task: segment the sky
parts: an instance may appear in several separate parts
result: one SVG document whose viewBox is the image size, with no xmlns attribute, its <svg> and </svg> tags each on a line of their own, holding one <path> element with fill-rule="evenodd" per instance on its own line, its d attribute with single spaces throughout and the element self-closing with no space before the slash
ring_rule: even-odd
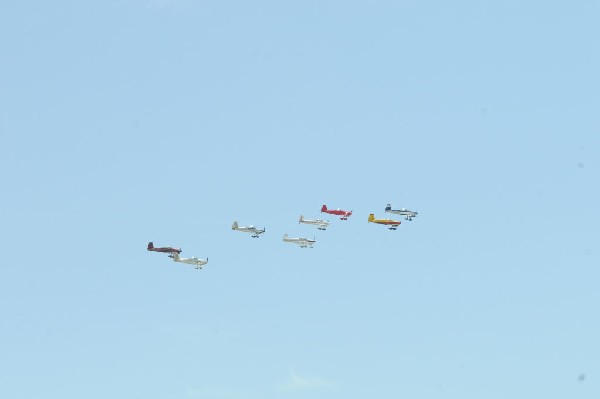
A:
<svg viewBox="0 0 600 399">
<path fill-rule="evenodd" d="M 421 399 L 596 398 L 600 395 L 599 242 L 600 210 L 600 84 L 599 3 L 591 1 L 300 1 L 109 0 L 100 2 L 24 0 L 0 3 L 0 252 L 0 396 L 10 398 L 279 399 L 392 397 Z M 419 210 L 419 216 L 393 231 L 366 221 L 370 212 L 383 219 L 385 204 Z M 147 242 L 182 247 L 184 255 L 210 259 L 202 271 L 171 261 L 166 255 L 146 251 Z M 267 228 L 259 240 L 231 230 L 232 221 Z M 297 223 L 301 214 L 308 218 L 327 217 L 332 223 L 325 232 Z M 281 241 L 283 234 L 317 239 L 314 249 L 304 249 Z M 355 211 L 347 222 L 319 212 L 322 204 Z"/>
</svg>

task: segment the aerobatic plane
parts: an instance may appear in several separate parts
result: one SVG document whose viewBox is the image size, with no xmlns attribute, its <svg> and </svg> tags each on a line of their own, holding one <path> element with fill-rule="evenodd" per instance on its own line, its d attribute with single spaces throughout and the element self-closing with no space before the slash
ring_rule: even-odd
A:
<svg viewBox="0 0 600 399">
<path fill-rule="evenodd" d="M 293 238 L 289 238 L 287 234 L 284 234 L 283 239 L 284 243 L 285 242 L 293 243 L 298 245 L 302 248 L 306 248 L 308 247 L 313 248 L 313 244 L 316 243 L 316 240 L 311 240 L 303 237 Z"/>
<path fill-rule="evenodd" d="M 333 210 L 328 209 L 326 205 L 322 205 L 321 212 L 341 216 L 340 219 L 343 220 L 347 220 L 349 216 L 353 215 L 352 214 L 352 211 L 348 211 L 339 209 Z"/>
<path fill-rule="evenodd" d="M 419 212 L 413 211 L 411 211 L 407 209 L 403 208 L 396 210 L 391 209 L 391 204 L 387 204 L 385 208 L 385 212 L 405 216 L 405 220 L 412 221 L 412 218 L 417 216 Z"/>
<path fill-rule="evenodd" d="M 331 222 L 319 219 L 309 220 L 311 219 L 304 219 L 303 215 L 300 215 L 299 222 L 300 223 L 315 225 L 316 225 L 319 230 L 326 230 L 326 229 L 330 223 Z"/>
<path fill-rule="evenodd" d="M 261 230 L 251 225 L 246 227 L 238 225 L 237 221 L 234 221 L 232 226 L 232 230 L 240 231 L 243 232 L 252 233 L 252 237 L 254 238 L 258 238 L 260 234 L 264 233 L 266 231 L 264 227 L 262 230 Z"/>
<path fill-rule="evenodd" d="M 172 261 L 183 263 L 190 264 L 195 266 L 195 269 L 199 270 L 202 269 L 202 266 L 208 263 L 208 258 L 205 260 L 194 257 L 188 258 L 184 258 L 180 257 L 178 253 L 172 253 L 174 254 L 168 255 L 174 260 Z"/>
<path fill-rule="evenodd" d="M 372 212 L 369 216 L 368 221 L 374 223 L 378 224 L 387 225 L 390 230 L 396 230 L 397 228 L 401 223 L 400 221 L 396 221 L 391 219 L 375 219 L 374 215 Z"/>
<path fill-rule="evenodd" d="M 164 253 L 168 253 L 172 254 L 175 253 L 179 254 L 182 250 L 180 248 L 166 247 L 154 247 L 153 242 L 149 242 L 147 248 L 148 251 L 160 252 Z"/>
</svg>

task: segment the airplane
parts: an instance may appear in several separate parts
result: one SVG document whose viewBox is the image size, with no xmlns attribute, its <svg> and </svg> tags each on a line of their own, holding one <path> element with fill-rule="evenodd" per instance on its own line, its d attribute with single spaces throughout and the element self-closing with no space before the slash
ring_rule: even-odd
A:
<svg viewBox="0 0 600 399">
<path fill-rule="evenodd" d="M 285 242 L 293 243 L 298 245 L 302 248 L 306 248 L 308 247 L 313 248 L 313 244 L 316 243 L 316 240 L 311 240 L 303 237 L 293 238 L 288 238 L 288 234 L 284 234 L 283 239 L 284 243 Z"/>
<path fill-rule="evenodd" d="M 326 205 L 322 205 L 321 212 L 341 216 L 340 219 L 343 220 L 347 220 L 349 216 L 353 215 L 352 214 L 352 211 L 348 211 L 339 209 L 333 210 L 328 209 Z"/>
<path fill-rule="evenodd" d="M 232 230 L 235 230 L 244 232 L 253 233 L 252 236 L 254 238 L 258 238 L 260 234 L 264 233 L 266 231 L 264 227 L 262 230 L 258 229 L 251 225 L 246 227 L 238 225 L 237 221 L 234 221 L 232 226 Z"/>
<path fill-rule="evenodd" d="M 371 213 L 368 218 L 368 222 L 376 223 L 377 224 L 388 225 L 390 230 L 396 230 L 397 228 L 401 223 L 400 221 L 395 221 L 391 219 L 375 219 L 374 215 L 375 214 Z"/>
<path fill-rule="evenodd" d="M 417 216 L 419 212 L 413 211 L 408 210 L 404 208 L 403 208 L 396 210 L 392 210 L 391 205 L 392 204 L 388 204 L 385 208 L 385 212 L 401 215 L 405 216 L 405 220 L 412 221 L 412 218 Z"/>
<path fill-rule="evenodd" d="M 172 254 L 175 253 L 179 254 L 182 250 L 180 248 L 166 247 L 154 247 L 153 242 L 149 242 L 147 248 L 148 251 L 160 252 L 164 253 L 168 253 Z"/>
<path fill-rule="evenodd" d="M 319 230 L 326 230 L 327 227 L 330 223 L 331 222 L 319 219 L 309 220 L 311 219 L 304 219 L 303 215 L 300 215 L 299 222 L 300 223 L 316 225 Z"/>
<path fill-rule="evenodd" d="M 188 258 L 184 258 L 180 257 L 178 253 L 174 253 L 168 256 L 174 260 L 172 261 L 183 263 L 190 264 L 195 266 L 195 269 L 199 270 L 202 269 L 202 266 L 208 263 L 208 258 L 205 260 L 194 257 Z"/>
</svg>

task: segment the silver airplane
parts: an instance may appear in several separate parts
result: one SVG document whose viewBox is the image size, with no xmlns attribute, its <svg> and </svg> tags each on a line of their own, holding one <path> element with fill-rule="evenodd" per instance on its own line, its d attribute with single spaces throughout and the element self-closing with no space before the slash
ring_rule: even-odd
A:
<svg viewBox="0 0 600 399">
<path fill-rule="evenodd" d="M 293 243 L 298 245 L 302 248 L 306 248 L 308 247 L 313 248 L 313 244 L 316 243 L 316 240 L 311 240 L 303 237 L 293 238 L 289 238 L 287 234 L 284 234 L 283 239 L 284 243 L 285 242 Z"/>
<path fill-rule="evenodd" d="M 409 210 L 404 208 L 398 209 L 399 210 L 394 210 L 391 208 L 391 204 L 387 204 L 385 208 L 385 212 L 405 216 L 405 220 L 412 221 L 412 218 L 417 216 L 419 212 Z"/>
<path fill-rule="evenodd" d="M 266 231 L 264 227 L 262 230 L 261 230 L 251 225 L 246 227 L 238 225 L 237 221 L 234 221 L 232 226 L 232 230 L 240 231 L 243 232 L 252 233 L 252 237 L 254 238 L 258 238 L 260 234 L 264 233 Z"/>
<path fill-rule="evenodd" d="M 206 260 L 200 259 L 195 257 L 187 258 L 180 257 L 178 253 L 174 253 L 168 256 L 174 260 L 172 261 L 183 263 L 190 264 L 195 266 L 195 269 L 199 270 L 202 269 L 202 266 L 208 263 L 208 257 Z"/>
<path fill-rule="evenodd" d="M 300 215 L 299 222 L 300 223 L 315 225 L 316 225 L 319 230 L 326 230 L 326 229 L 330 223 L 331 222 L 319 219 L 309 220 L 311 219 L 304 219 L 303 215 Z"/>
</svg>

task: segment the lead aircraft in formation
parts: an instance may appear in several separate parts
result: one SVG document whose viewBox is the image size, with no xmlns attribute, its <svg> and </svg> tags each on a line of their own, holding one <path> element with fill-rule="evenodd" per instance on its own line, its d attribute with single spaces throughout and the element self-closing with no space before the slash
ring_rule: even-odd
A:
<svg viewBox="0 0 600 399">
<path fill-rule="evenodd" d="M 316 225 L 319 230 L 326 230 L 330 223 L 331 222 L 319 219 L 309 220 L 311 219 L 304 219 L 303 215 L 300 215 L 299 222 L 300 223 L 307 224 Z"/>
<path fill-rule="evenodd" d="M 348 217 L 351 216 L 353 211 L 348 211 L 338 208 L 334 210 L 328 209 L 326 205 L 322 205 L 321 212 L 339 216 L 341 220 L 348 220 Z"/>
<path fill-rule="evenodd" d="M 317 242 L 316 241 L 315 239 L 311 240 L 303 237 L 291 238 L 293 237 L 288 237 L 288 234 L 284 234 L 283 239 L 284 242 L 292 243 L 296 244 L 300 246 L 300 248 L 306 248 L 308 247 L 313 248 L 313 244 Z"/>
<path fill-rule="evenodd" d="M 417 216 L 419 212 L 409 210 L 405 208 L 401 208 L 397 210 L 393 210 L 391 207 L 391 204 L 387 204 L 385 208 L 385 212 L 405 216 L 405 220 L 412 221 L 412 218 Z"/>
<path fill-rule="evenodd" d="M 264 227 L 261 231 L 261 229 L 257 229 L 257 228 L 251 225 L 249 226 L 239 226 L 237 221 L 234 221 L 232 225 L 232 230 L 234 230 L 243 232 L 252 233 L 252 237 L 254 238 L 258 238 L 260 234 L 263 234 L 266 230 Z"/>
</svg>

